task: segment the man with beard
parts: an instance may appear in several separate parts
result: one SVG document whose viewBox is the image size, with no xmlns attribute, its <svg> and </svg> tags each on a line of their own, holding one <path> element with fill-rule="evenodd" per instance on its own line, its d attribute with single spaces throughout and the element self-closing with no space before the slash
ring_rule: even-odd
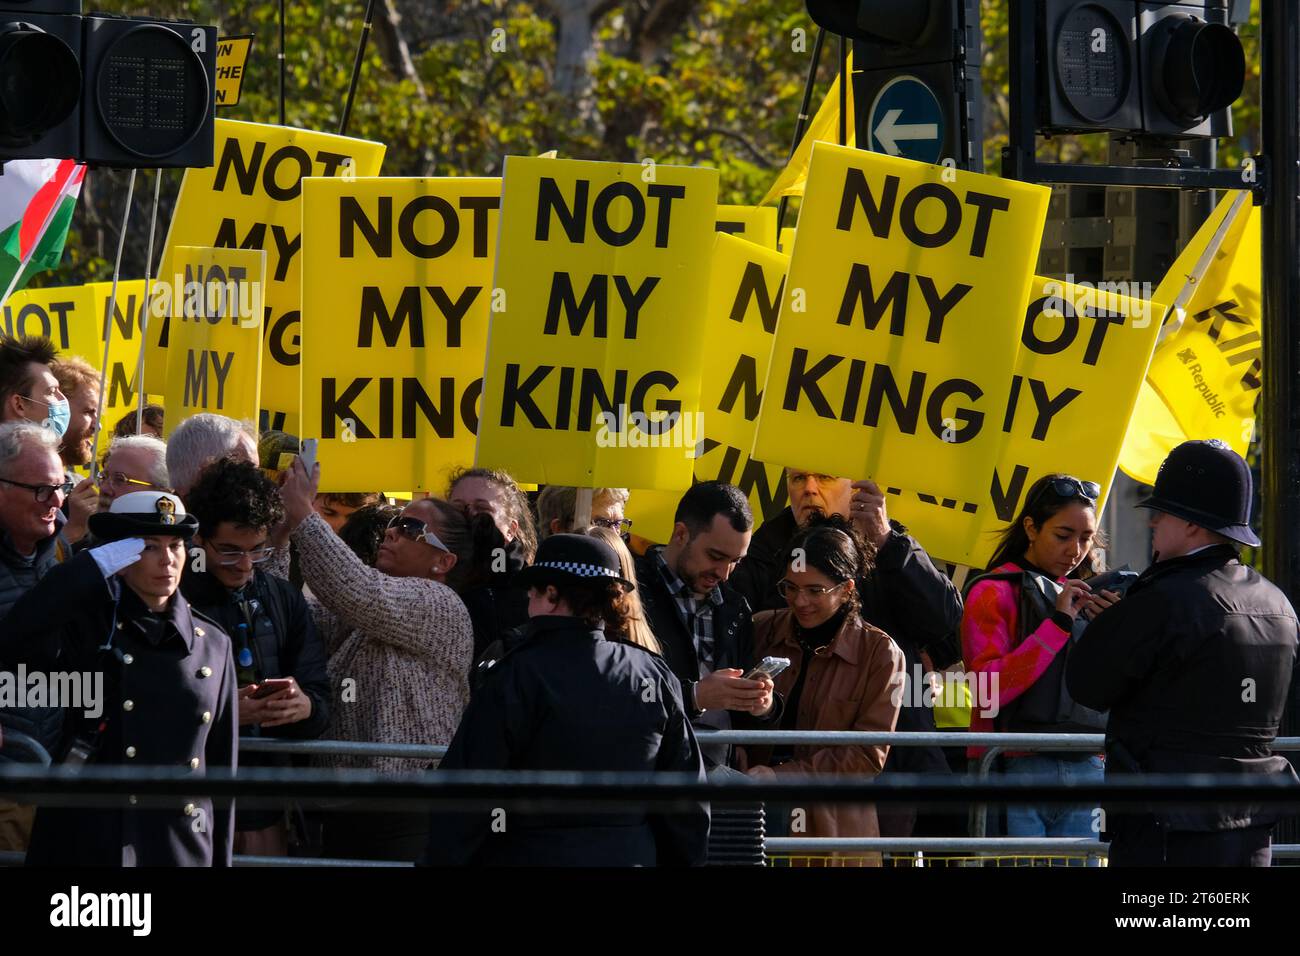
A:
<svg viewBox="0 0 1300 956">
<path fill-rule="evenodd" d="M 83 478 L 73 470 L 91 465 L 94 460 L 94 446 L 100 396 L 99 373 L 85 361 L 75 356 L 54 360 L 49 368 L 70 405 L 69 425 L 62 438 L 59 453 L 68 479 L 76 484 L 64 507 L 68 520 L 63 531 L 64 539 L 71 545 L 85 538 L 89 516 L 97 510 L 98 495 L 93 476 Z"/>
<path fill-rule="evenodd" d="M 712 481 L 697 483 L 683 495 L 676 511 L 673 533 L 667 546 L 652 548 L 637 561 L 636 580 L 647 620 L 660 644 L 664 658 L 681 683 L 686 710 L 697 730 L 769 726 L 781 715 L 771 679 L 747 680 L 744 675 L 752 665 L 753 621 L 748 603 L 726 583 L 749 545 L 753 520 L 745 495 L 733 485 Z M 702 742 L 701 747 L 707 769 L 730 764 L 729 746 Z"/>
</svg>

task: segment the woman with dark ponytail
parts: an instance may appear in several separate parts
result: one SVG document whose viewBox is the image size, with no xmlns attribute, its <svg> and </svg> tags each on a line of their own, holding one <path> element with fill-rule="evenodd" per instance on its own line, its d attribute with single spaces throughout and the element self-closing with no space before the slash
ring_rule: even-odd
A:
<svg viewBox="0 0 1300 956">
<path fill-rule="evenodd" d="M 487 670 L 439 769 L 671 772 L 705 779 L 700 751 L 681 701 L 679 682 L 662 658 L 640 647 L 608 636 L 626 634 L 631 623 L 630 582 L 622 576 L 619 556 L 603 541 L 585 535 L 557 534 L 541 543 L 536 563 L 515 577 L 527 591 L 530 619 L 521 640 Z M 709 825 L 708 807 L 700 803 L 687 810 L 621 808 L 603 811 L 579 810 L 531 815 L 515 809 L 503 830 L 497 812 L 488 804 L 473 812 L 436 812 L 432 818 L 426 863 L 433 865 L 651 866 L 704 863 Z"/>
<path fill-rule="evenodd" d="M 975 686 L 988 689 L 993 699 L 972 702 L 971 732 L 1101 732 L 1105 726 L 1104 716 L 1075 705 L 1063 686 L 1067 659 L 1079 614 L 1095 614 L 1118 598 L 1109 591 L 1093 594 L 1085 579 L 1103 570 L 1096 512 L 1099 485 L 1064 474 L 1049 474 L 1036 481 L 1027 492 L 1021 512 L 1003 533 L 986 573 L 969 582 L 962 625 L 963 656 L 967 666 L 980 677 Z M 1008 806 L 1007 831 L 1009 836 L 1090 837 L 1097 833 L 1089 806 Z M 1103 758 L 1089 753 L 1008 753 L 1005 758 L 1006 773 L 1042 776 L 1079 783 L 1102 782 Z M 978 758 L 984 749 L 971 747 L 967 755 Z"/>
<path fill-rule="evenodd" d="M 874 554 L 850 523 L 836 515 L 816 519 L 792 540 L 785 554 L 785 573 L 777 585 L 789 608 L 754 615 L 754 651 L 756 663 L 765 656 L 788 657 L 792 664 L 775 678 L 776 693 L 785 700 L 780 728 L 792 730 L 843 730 L 888 732 L 894 730 L 900 713 L 905 664 L 903 653 L 886 633 L 866 623 L 861 616 L 856 583 L 870 572 Z M 773 779 L 783 775 L 818 774 L 877 775 L 883 770 L 889 746 L 800 746 L 749 748 L 750 776 Z M 810 837 L 876 837 L 881 835 L 874 806 L 840 804 L 809 807 L 802 835 Z M 826 865 L 848 865 L 846 857 L 830 853 Z M 879 865 L 879 855 L 858 855 L 852 859 Z"/>
</svg>

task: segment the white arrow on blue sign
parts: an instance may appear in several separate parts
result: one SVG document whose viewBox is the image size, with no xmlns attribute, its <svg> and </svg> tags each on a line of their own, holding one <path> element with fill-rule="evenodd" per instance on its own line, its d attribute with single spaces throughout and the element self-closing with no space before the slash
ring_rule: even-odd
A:
<svg viewBox="0 0 1300 956">
<path fill-rule="evenodd" d="M 945 140 L 944 114 L 937 98 L 926 83 L 914 76 L 904 75 L 893 79 L 882 88 L 872 104 L 869 114 L 870 148 L 875 151 L 928 163 L 936 163 L 940 160 Z"/>
</svg>

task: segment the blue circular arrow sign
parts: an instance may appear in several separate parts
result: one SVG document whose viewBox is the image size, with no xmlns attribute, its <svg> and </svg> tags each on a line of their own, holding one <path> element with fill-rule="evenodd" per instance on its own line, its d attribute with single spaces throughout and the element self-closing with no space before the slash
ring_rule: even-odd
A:
<svg viewBox="0 0 1300 956">
<path fill-rule="evenodd" d="M 945 119 L 939 101 L 928 85 L 915 76 L 905 75 L 892 79 L 878 93 L 869 112 L 870 150 L 927 163 L 936 163 L 940 160 L 945 140 Z"/>
</svg>

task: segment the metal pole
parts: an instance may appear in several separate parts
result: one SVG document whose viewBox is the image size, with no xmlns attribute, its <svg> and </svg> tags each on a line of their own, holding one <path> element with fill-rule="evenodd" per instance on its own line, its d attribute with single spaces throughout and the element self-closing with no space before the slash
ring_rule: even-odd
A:
<svg viewBox="0 0 1300 956">
<path fill-rule="evenodd" d="M 826 39 L 826 31 L 817 27 L 817 39 L 813 41 L 812 62 L 808 64 L 808 76 L 803 82 L 803 102 L 799 104 L 799 113 L 794 122 L 794 140 L 790 145 L 790 154 L 786 162 L 794 158 L 795 151 L 799 148 L 799 140 L 803 139 L 803 132 L 808 126 L 808 110 L 812 103 L 813 87 L 817 86 L 817 65 L 822 61 L 822 41 Z M 785 225 L 785 212 L 790 203 L 790 196 L 782 196 L 776 207 L 776 247 L 778 251 L 785 252 L 781 247 L 781 227 Z"/>
<path fill-rule="evenodd" d="M 1264 0 L 1261 10 L 1262 146 L 1269 165 L 1270 200 L 1262 211 L 1262 268 L 1264 377 L 1259 415 L 1262 425 L 1262 553 L 1264 572 L 1295 604 L 1300 595 L 1300 455 L 1300 392 L 1294 379 L 1300 367 L 1300 201 L 1300 6 L 1290 0 Z M 1293 733 L 1299 725 L 1297 700 L 1294 695 L 1282 722 L 1282 734 Z M 1294 821 L 1282 821 L 1275 838 L 1293 837 L 1296 827 Z"/>
<path fill-rule="evenodd" d="M 367 0 L 367 4 L 362 31 L 358 45 L 354 65 L 339 129 L 339 135 L 346 135 L 354 99 L 363 63 L 366 46 L 373 22 L 375 4 L 375 0 Z"/>
<path fill-rule="evenodd" d="M 844 147 L 847 143 L 847 114 L 850 78 L 847 65 L 848 55 L 848 44 L 846 36 L 839 36 L 838 41 L 839 69 L 839 119 L 838 144 Z"/>
<path fill-rule="evenodd" d="M 278 53 L 279 75 L 279 124 L 282 126 L 286 125 L 286 118 L 285 95 L 287 66 L 285 52 L 285 40 L 286 0 L 279 0 L 279 48 Z"/>
</svg>

